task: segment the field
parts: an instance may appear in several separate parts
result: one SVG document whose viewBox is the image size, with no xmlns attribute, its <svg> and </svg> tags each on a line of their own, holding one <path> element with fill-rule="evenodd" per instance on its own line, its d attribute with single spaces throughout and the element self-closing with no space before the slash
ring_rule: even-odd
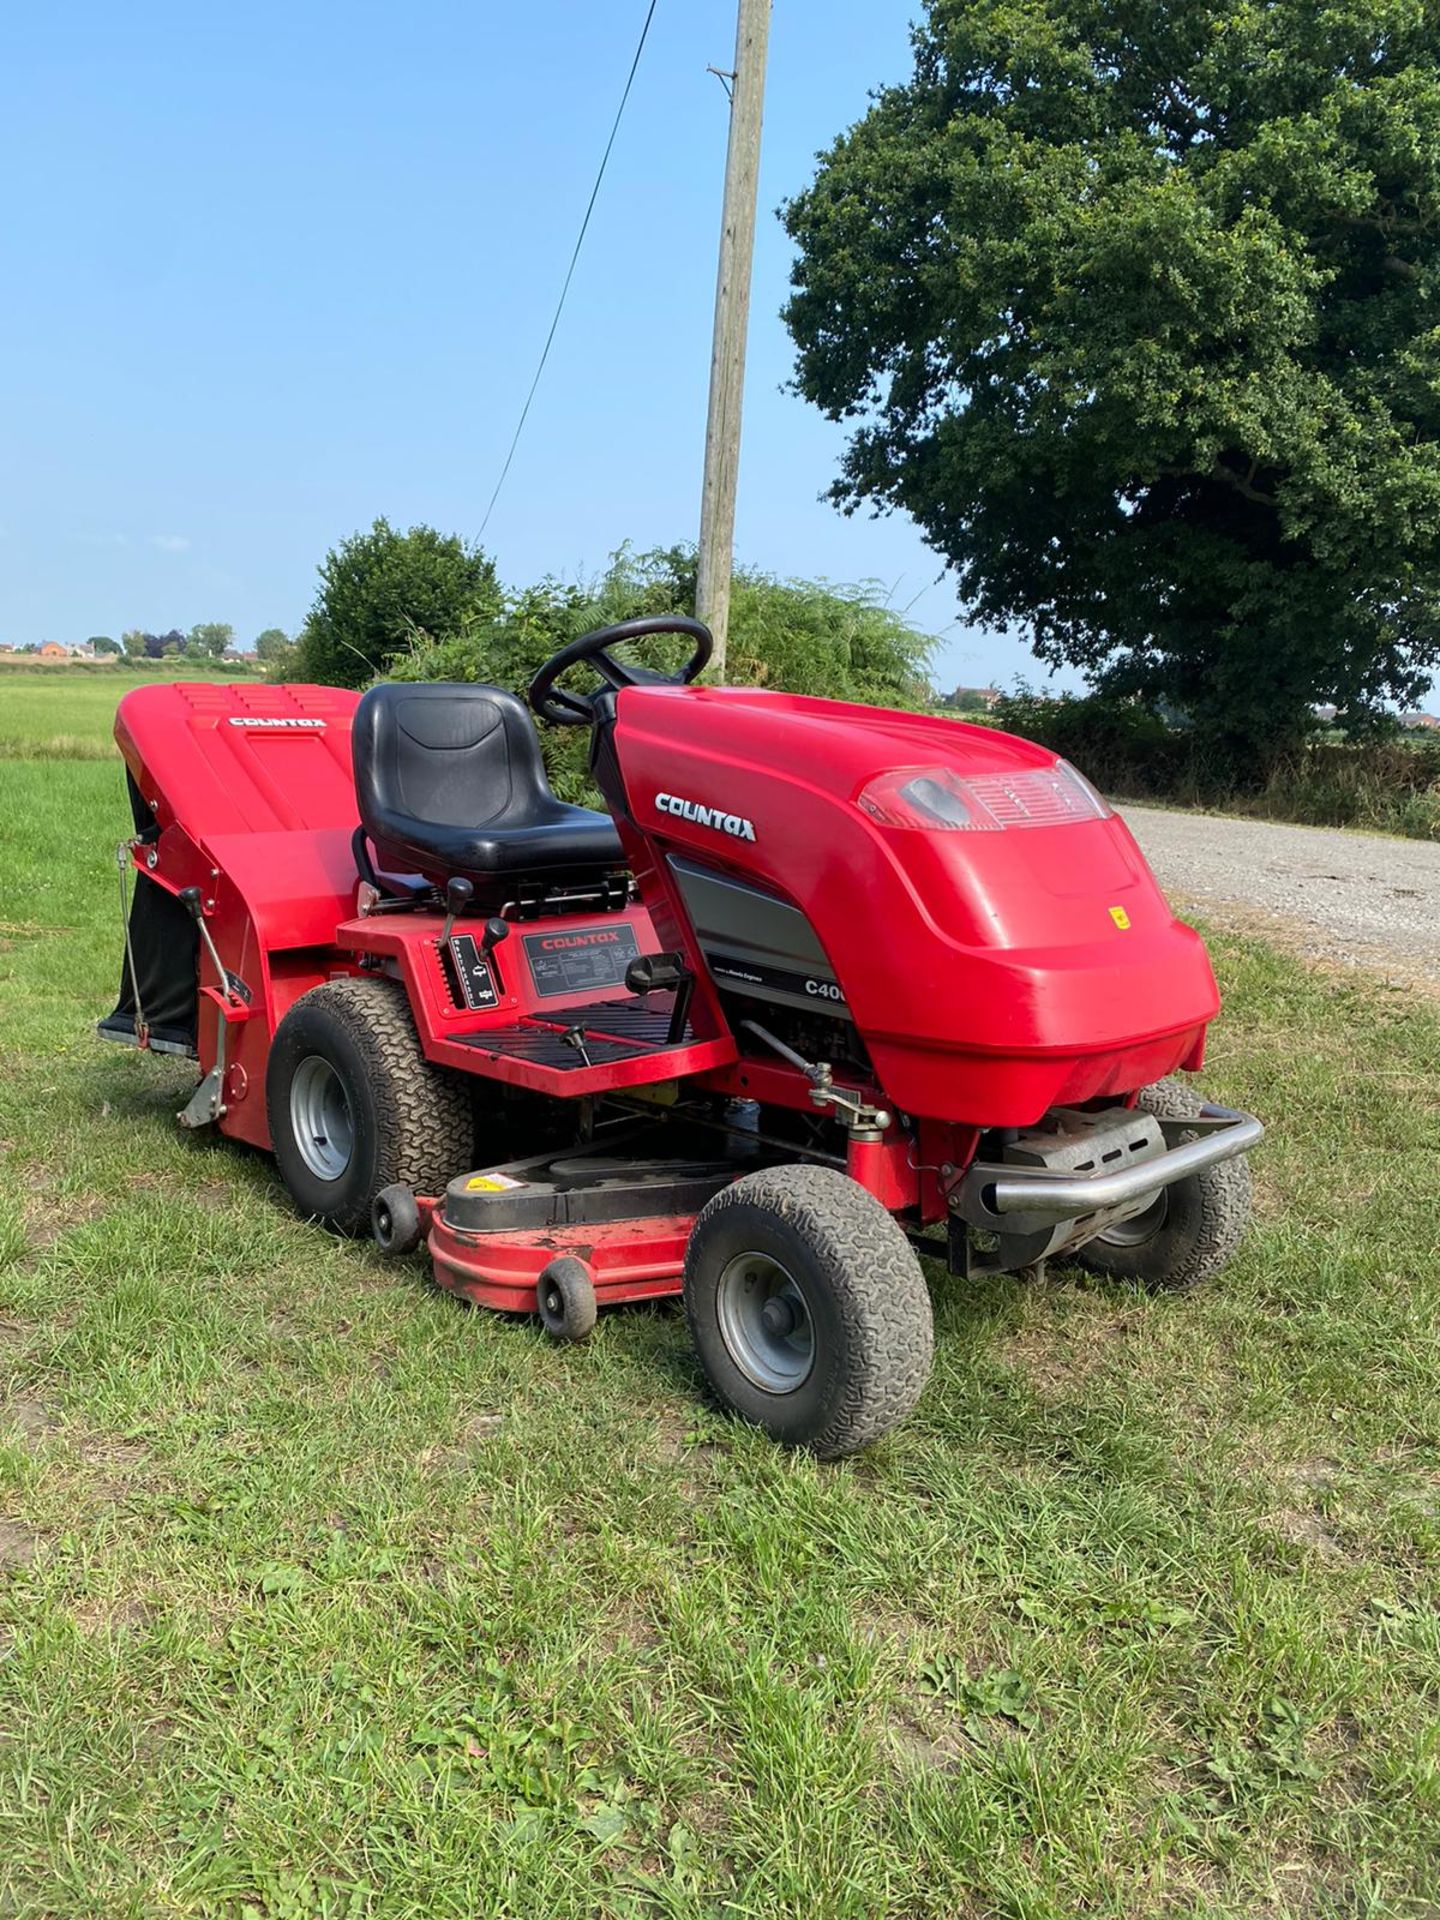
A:
<svg viewBox="0 0 1440 1920">
<path fill-rule="evenodd" d="M 146 669 L 128 665 L 77 667 L 67 665 L 22 667 L 7 663 L 0 667 L 0 760 L 35 758 L 81 760 L 113 759 L 112 723 L 117 702 L 132 687 L 167 679 L 245 679 L 252 676 L 232 666 L 210 668 L 189 662 L 163 662 Z"/>
<path fill-rule="evenodd" d="M 186 1072 L 96 1042 L 91 1024 L 112 1005 L 120 948 L 113 847 L 127 825 L 117 764 L 13 757 L 0 764 L 0 1515 L 0 1915 L 405 1920 L 640 1920 L 1058 1920 L 1070 1916 L 1434 1916 L 1440 1909 L 1440 1202 L 1440 1020 L 1397 990 L 1303 969 L 1257 943 L 1215 941 L 1228 999 L 1206 1085 L 1267 1118 L 1256 1233 L 1224 1282 L 1193 1300 L 1153 1299 L 1056 1271 L 1044 1283 L 935 1281 L 937 1372 L 916 1417 L 871 1454 L 835 1467 L 785 1455 L 706 1409 L 679 1315 L 665 1309 L 610 1315 L 584 1350 L 460 1308 L 412 1264 L 387 1265 L 292 1218 L 264 1157 L 176 1131 Z M 4 689 L 11 738 L 105 734 L 72 705 L 18 718 Z"/>
</svg>

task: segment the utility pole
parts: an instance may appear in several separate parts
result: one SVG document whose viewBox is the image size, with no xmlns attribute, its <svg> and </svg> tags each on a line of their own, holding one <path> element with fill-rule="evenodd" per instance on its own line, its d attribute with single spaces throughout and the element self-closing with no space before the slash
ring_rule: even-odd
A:
<svg viewBox="0 0 1440 1920">
<path fill-rule="evenodd" d="M 713 677 L 725 682 L 743 398 L 771 0 L 739 0 L 716 302 L 698 560 L 697 616 L 711 627 L 715 637 Z"/>
</svg>

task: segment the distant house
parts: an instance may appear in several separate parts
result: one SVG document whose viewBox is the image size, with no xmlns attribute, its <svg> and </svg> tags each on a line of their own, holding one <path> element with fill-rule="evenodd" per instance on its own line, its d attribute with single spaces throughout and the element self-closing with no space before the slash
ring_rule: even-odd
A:
<svg viewBox="0 0 1440 1920">
<path fill-rule="evenodd" d="M 1427 713 L 1414 712 L 1400 715 L 1399 720 L 1400 725 L 1407 730 L 1440 730 L 1440 717 Z"/>
<path fill-rule="evenodd" d="M 253 655 L 244 652 L 236 648 L 227 648 L 222 653 L 220 657 L 223 662 L 235 664 L 253 664 Z"/>
<path fill-rule="evenodd" d="M 1000 690 L 993 687 L 975 688 L 961 686 L 955 689 L 944 703 L 962 711 L 992 711 L 1002 697 Z"/>
<path fill-rule="evenodd" d="M 41 644 L 38 650 L 38 658 L 45 660 L 64 660 L 71 657 L 71 649 L 61 643 L 51 640 Z"/>
</svg>

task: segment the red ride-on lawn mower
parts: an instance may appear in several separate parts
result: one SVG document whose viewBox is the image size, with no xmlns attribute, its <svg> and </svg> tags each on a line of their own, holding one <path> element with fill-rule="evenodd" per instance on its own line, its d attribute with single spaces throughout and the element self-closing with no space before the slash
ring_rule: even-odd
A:
<svg viewBox="0 0 1440 1920">
<path fill-rule="evenodd" d="M 514 695 L 482 685 L 383 684 L 363 695 L 315 686 L 158 685 L 127 694 L 116 718 L 137 828 L 120 861 L 136 877 L 120 1003 L 102 1034 L 198 1059 L 202 1079 L 180 1118 L 271 1150 L 301 1212 L 402 1256 L 426 1241 L 437 1281 L 476 1304 L 538 1315 L 556 1336 L 584 1338 L 601 1306 L 682 1293 L 697 1353 L 719 1400 L 783 1441 L 837 1456 L 875 1439 L 915 1405 L 930 1369 L 933 1322 L 916 1246 L 946 1257 L 954 1275 L 1030 1269 L 1057 1255 L 1158 1287 L 1189 1287 L 1221 1268 L 1245 1231 L 1255 1119 L 1207 1104 L 1165 1076 L 1199 1068 L 1219 997 L 1201 941 L 1173 917 L 1127 829 L 1079 774 L 1041 748 L 985 728 L 783 694 L 698 686 L 711 635 L 695 621 L 650 618 L 591 634 L 549 660 L 528 695 L 541 720 L 591 729 L 591 767 L 611 817 L 560 803 L 548 787 L 534 724 Z M 661 632 L 694 641 L 677 677 L 626 663 L 616 647 Z M 585 694 L 558 683 L 584 661 L 602 684 Z"/>
</svg>

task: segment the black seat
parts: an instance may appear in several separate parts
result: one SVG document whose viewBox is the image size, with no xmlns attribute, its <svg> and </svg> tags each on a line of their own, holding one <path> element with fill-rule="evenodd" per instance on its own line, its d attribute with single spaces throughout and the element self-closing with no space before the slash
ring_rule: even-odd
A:
<svg viewBox="0 0 1440 1920">
<path fill-rule="evenodd" d="M 548 785 L 535 726 L 521 701 L 508 691 L 478 684 L 400 684 L 373 687 L 360 701 L 353 724 L 352 750 L 360 820 L 383 868 L 415 871 L 442 882 L 453 874 L 477 878 L 586 874 L 623 867 L 626 859 L 611 820 L 604 815 L 558 801 Z"/>
</svg>

